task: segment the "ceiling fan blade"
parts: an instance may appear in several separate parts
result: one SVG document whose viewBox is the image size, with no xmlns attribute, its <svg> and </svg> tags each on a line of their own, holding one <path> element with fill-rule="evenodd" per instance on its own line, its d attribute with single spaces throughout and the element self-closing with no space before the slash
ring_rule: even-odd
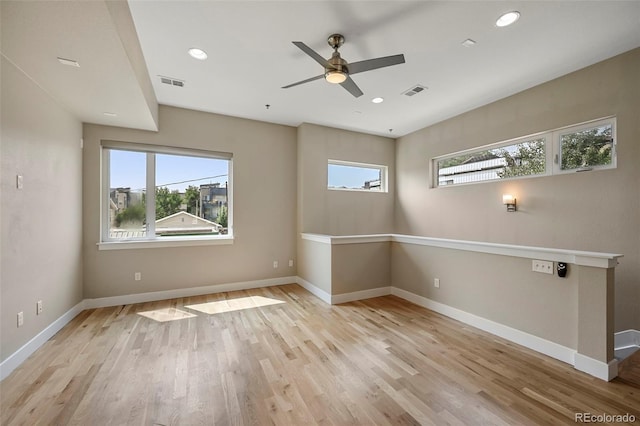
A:
<svg viewBox="0 0 640 426">
<path fill-rule="evenodd" d="M 349 71 L 349 74 L 354 74 L 367 71 L 399 64 L 405 63 L 404 54 L 398 54 L 400 55 L 395 55 L 366 60 L 361 61 L 348 64 L 347 67 Z"/>
<path fill-rule="evenodd" d="M 353 80 L 348 76 L 344 82 L 340 83 L 340 85 L 353 95 L 355 98 L 359 97 L 364 94 L 363 93 Z"/>
<path fill-rule="evenodd" d="M 302 42 L 298 41 L 291 42 L 295 45 L 321 65 L 326 68 L 332 69 L 335 67 L 324 58 L 312 49 Z"/>
<path fill-rule="evenodd" d="M 320 75 L 316 76 L 300 81 L 281 87 L 284 88 L 288 88 L 292 87 L 306 83 L 323 78 L 324 77 L 324 73 Z"/>
</svg>

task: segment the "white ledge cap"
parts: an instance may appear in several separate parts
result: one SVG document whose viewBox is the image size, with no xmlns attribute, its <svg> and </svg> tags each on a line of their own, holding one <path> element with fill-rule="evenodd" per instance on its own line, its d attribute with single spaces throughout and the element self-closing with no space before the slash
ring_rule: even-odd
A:
<svg viewBox="0 0 640 426">
<path fill-rule="evenodd" d="M 301 233 L 301 239 L 334 245 L 347 244 L 357 244 L 381 242 L 394 242 L 476 252 L 524 258 L 533 258 L 541 260 L 561 262 L 583 266 L 603 268 L 612 268 L 618 266 L 618 259 L 624 256 L 619 254 L 537 247 L 502 244 L 472 241 L 458 240 L 394 234 L 351 235 L 343 236 L 336 236 L 308 233 Z"/>
</svg>

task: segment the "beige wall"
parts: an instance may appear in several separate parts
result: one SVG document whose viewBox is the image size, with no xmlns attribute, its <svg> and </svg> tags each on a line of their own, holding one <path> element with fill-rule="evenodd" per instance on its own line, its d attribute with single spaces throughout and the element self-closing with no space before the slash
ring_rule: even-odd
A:
<svg viewBox="0 0 640 426">
<path fill-rule="evenodd" d="M 164 106 L 159 109 L 160 132 L 151 132 L 85 124 L 84 129 L 84 246 L 85 265 L 84 272 L 84 298 L 93 298 L 186 288 L 290 276 L 296 276 L 295 267 L 288 267 L 288 259 L 295 259 L 296 251 L 295 223 L 296 219 L 296 128 Z M 233 245 L 162 248 L 99 251 L 96 245 L 100 237 L 100 143 L 102 139 L 214 150 L 233 153 L 233 217 L 235 240 Z M 142 281 L 134 281 L 134 272 L 142 272 Z M 279 261 L 279 268 L 273 269 L 273 260 Z"/>
<path fill-rule="evenodd" d="M 640 197 L 640 83 L 640 48 L 624 54 L 400 138 L 396 145 L 396 175 L 395 232 L 435 237 L 604 252 L 621 253 L 625 255 L 616 271 L 615 331 L 632 328 L 640 329 Z M 460 150 L 611 115 L 617 115 L 618 169 L 434 189 L 429 189 L 429 159 Z M 512 193 L 518 197 L 518 213 L 507 213 L 501 202 L 502 193 Z M 465 295 L 459 295 L 448 301 L 456 307 Z"/>
<path fill-rule="evenodd" d="M 1 61 L 1 206 L 0 323 L 1 344 L 0 360 L 4 361 L 10 355 L 82 300 L 82 254 L 81 250 L 82 218 L 82 157 L 80 143 L 82 132 L 81 123 L 52 99 L 11 63 L 2 56 Z M 16 318 L 19 311 L 24 311 L 24 326 L 18 329 Z M 24 185 L 22 191 L 16 188 L 17 174 L 23 175 Z M 42 299 L 44 309 L 42 315 L 36 315 L 36 303 Z"/>
<path fill-rule="evenodd" d="M 531 260 L 521 258 L 399 243 L 391 243 L 391 275 L 394 286 L 426 298 L 534 335 L 570 348 L 577 349 L 578 313 L 578 269 L 572 265 L 566 278 L 562 279 L 554 275 L 531 272 Z M 440 288 L 433 286 L 434 278 L 440 278 Z"/>
<path fill-rule="evenodd" d="M 298 220 L 299 232 L 317 233 L 331 235 L 342 235 L 388 233 L 393 231 L 393 210 L 395 187 L 395 162 L 394 155 L 395 145 L 393 139 L 308 124 L 302 124 L 298 129 L 297 137 L 298 151 Z M 387 193 L 327 190 L 327 165 L 329 159 L 384 165 L 388 166 L 389 180 Z"/>
<path fill-rule="evenodd" d="M 337 295 L 391 286 L 390 246 L 388 242 L 377 242 L 379 243 L 355 244 L 340 244 L 331 246 L 331 295 Z"/>
</svg>

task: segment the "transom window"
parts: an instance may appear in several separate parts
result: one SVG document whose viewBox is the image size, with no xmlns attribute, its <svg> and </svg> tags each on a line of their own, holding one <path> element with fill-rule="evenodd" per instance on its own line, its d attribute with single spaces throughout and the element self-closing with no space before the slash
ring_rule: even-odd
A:
<svg viewBox="0 0 640 426">
<path fill-rule="evenodd" d="M 351 162 L 336 160 L 328 160 L 328 181 L 327 185 L 328 189 L 335 190 L 365 191 L 376 192 L 387 192 L 387 166 Z"/>
<path fill-rule="evenodd" d="M 615 141 L 615 118 L 607 118 L 571 126 L 530 136 L 515 139 L 435 158 L 432 162 L 434 173 L 434 186 L 442 186 L 473 183 L 496 180 L 540 176 L 579 171 L 616 168 Z"/>
<path fill-rule="evenodd" d="M 208 239 L 213 239 L 232 234 L 231 154 L 215 152 L 115 142 L 103 142 L 102 151 L 103 165 L 102 242 Z"/>
<path fill-rule="evenodd" d="M 560 170 L 565 171 L 581 171 L 590 170 L 596 168 L 608 168 L 615 167 L 614 160 L 615 160 L 614 123 L 609 121 L 605 121 L 598 124 L 588 124 L 581 126 L 575 127 L 559 132 L 560 158 L 555 160 L 559 165 Z"/>
</svg>

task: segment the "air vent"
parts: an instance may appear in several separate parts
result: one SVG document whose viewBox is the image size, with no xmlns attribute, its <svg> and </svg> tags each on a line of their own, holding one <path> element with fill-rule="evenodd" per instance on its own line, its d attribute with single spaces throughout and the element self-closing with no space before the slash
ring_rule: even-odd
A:
<svg viewBox="0 0 640 426">
<path fill-rule="evenodd" d="M 161 83 L 174 86 L 180 87 L 184 87 L 185 81 L 169 77 L 161 76 L 159 76 L 160 78 Z"/>
<path fill-rule="evenodd" d="M 415 85 L 415 86 L 411 88 L 404 92 L 402 93 L 406 96 L 413 96 L 427 89 L 427 87 L 425 86 L 419 85 Z"/>
</svg>

